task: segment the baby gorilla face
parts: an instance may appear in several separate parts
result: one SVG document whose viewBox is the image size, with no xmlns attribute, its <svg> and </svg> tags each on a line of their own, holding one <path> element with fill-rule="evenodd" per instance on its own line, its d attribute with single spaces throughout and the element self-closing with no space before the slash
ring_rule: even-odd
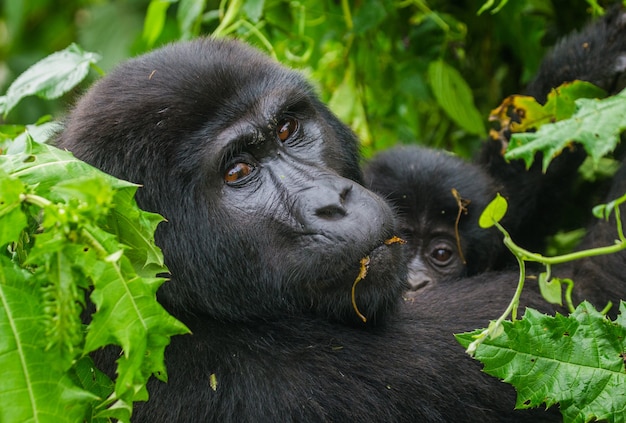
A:
<svg viewBox="0 0 626 423">
<path fill-rule="evenodd" d="M 494 181 L 479 167 L 445 152 L 413 146 L 387 150 L 374 157 L 365 169 L 365 182 L 367 186 L 387 199 L 395 209 L 401 221 L 401 234 L 407 241 L 409 258 L 408 277 L 409 289 L 405 296 L 412 297 L 418 292 L 435 284 L 456 279 L 490 269 L 497 259 L 498 253 L 504 249 L 498 234 L 495 230 L 486 230 L 479 228 L 477 223 L 479 215 L 498 190 Z"/>
<path fill-rule="evenodd" d="M 405 295 L 410 297 L 420 290 L 439 281 L 464 275 L 466 270 L 466 266 L 460 253 L 456 241 L 452 225 L 444 225 L 437 229 L 430 227 L 426 228 L 418 227 L 401 229 L 400 233 L 408 243 L 407 251 L 409 255 L 408 272 L 409 291 Z M 402 215 L 401 219 L 406 222 L 411 222 L 410 217 Z"/>
</svg>

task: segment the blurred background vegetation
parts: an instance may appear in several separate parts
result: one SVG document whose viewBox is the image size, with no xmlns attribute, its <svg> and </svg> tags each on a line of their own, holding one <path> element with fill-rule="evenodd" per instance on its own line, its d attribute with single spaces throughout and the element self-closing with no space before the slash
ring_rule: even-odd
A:
<svg viewBox="0 0 626 423">
<path fill-rule="evenodd" d="M 419 143 L 451 150 L 468 157 L 486 134 L 488 113 L 507 95 L 522 92 L 546 50 L 559 37 L 582 25 L 610 1 L 576 0 L 511 0 L 494 14 L 493 9 L 478 13 L 486 0 L 190 0 L 0 0 L 0 92 L 4 92 L 13 79 L 36 61 L 75 42 L 85 49 L 102 55 L 99 65 L 105 72 L 124 59 L 171 41 L 209 34 L 238 37 L 259 47 L 289 66 L 300 69 L 316 84 L 321 96 L 342 119 L 351 125 L 363 141 L 365 155 L 397 143 Z M 84 84 L 71 94 L 53 102 L 32 98 L 25 100 L 0 123 L 33 123 L 45 113 L 59 119 L 84 88 Z M 99 76 L 93 71 L 91 81 Z"/>
</svg>

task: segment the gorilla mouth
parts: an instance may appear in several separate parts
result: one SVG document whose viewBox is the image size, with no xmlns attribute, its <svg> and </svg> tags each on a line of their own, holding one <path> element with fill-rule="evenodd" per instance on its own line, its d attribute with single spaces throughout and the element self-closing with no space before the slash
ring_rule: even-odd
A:
<svg viewBox="0 0 626 423">
<path fill-rule="evenodd" d="M 374 254 L 378 250 L 384 247 L 397 243 L 402 244 L 406 244 L 406 241 L 394 235 L 390 238 L 386 240 L 380 245 L 373 250 L 370 254 L 360 259 L 360 270 L 352 286 L 351 293 L 351 300 L 353 308 L 360 319 L 365 323 L 367 322 L 367 318 L 361 313 L 356 303 L 355 293 L 356 291 L 356 285 L 367 276 L 368 271 L 370 262 L 370 255 Z"/>
</svg>

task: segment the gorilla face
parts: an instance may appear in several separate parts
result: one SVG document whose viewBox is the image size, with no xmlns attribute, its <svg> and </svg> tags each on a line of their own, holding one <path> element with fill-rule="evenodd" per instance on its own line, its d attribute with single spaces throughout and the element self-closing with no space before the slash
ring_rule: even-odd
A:
<svg viewBox="0 0 626 423">
<path fill-rule="evenodd" d="M 486 206 L 495 196 L 499 189 L 494 180 L 478 166 L 444 152 L 416 146 L 386 150 L 374 157 L 365 169 L 366 186 L 384 196 L 396 208 L 401 220 L 400 235 L 408 242 L 408 253 L 410 257 L 408 278 L 410 289 L 406 296 L 411 297 L 416 292 L 444 280 L 454 279 L 488 270 L 497 262 L 499 253 L 504 250 L 499 234 L 495 229 L 485 230 L 478 226 L 478 218 Z M 452 193 L 454 189 L 459 199 Z"/>
<path fill-rule="evenodd" d="M 162 248 L 173 279 L 159 290 L 160 299 L 172 312 L 204 314 L 223 320 L 243 321 L 311 311 L 337 321 L 356 321 L 357 315 L 351 302 L 351 289 L 360 270 L 360 259 L 370 256 L 367 277 L 356 287 L 356 302 L 360 312 L 373 321 L 395 305 L 404 286 L 403 258 L 399 244 L 384 245 L 395 232 L 393 212 L 379 197 L 360 186 L 356 137 L 317 100 L 308 84 L 298 74 L 275 63 L 259 53 L 236 42 L 201 39 L 189 43 L 170 46 L 126 63 L 96 85 L 79 103 L 58 143 L 76 156 L 116 176 L 144 185 L 136 196 L 141 207 L 161 214 L 168 220 L 157 228 L 157 244 Z"/>
</svg>

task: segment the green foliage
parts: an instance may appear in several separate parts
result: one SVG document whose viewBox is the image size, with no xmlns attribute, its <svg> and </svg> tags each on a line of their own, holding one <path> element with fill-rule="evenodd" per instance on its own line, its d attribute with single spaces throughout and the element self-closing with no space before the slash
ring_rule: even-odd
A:
<svg viewBox="0 0 626 423">
<path fill-rule="evenodd" d="M 489 228 L 493 226 L 503 218 L 507 211 L 508 207 L 508 203 L 505 198 L 498 193 L 494 199 L 487 205 L 481 214 L 479 218 L 479 226 L 482 228 Z"/>
<path fill-rule="evenodd" d="M 134 201 L 135 185 L 111 177 L 76 159 L 68 153 L 43 144 L 27 142 L 23 151 L 0 156 L 0 229 L 0 324 L 0 366 L 4 370 L 0 385 L 0 421 L 81 421 L 93 417 L 129 420 L 133 401 L 146 400 L 145 383 L 152 373 L 161 379 L 167 378 L 162 355 L 171 335 L 186 333 L 186 328 L 167 313 L 156 301 L 156 290 L 165 280 L 157 275 L 166 273 L 161 253 L 151 237 L 162 217 L 139 210 Z M 113 390 L 109 390 L 110 384 L 83 355 L 109 344 L 120 345 L 123 352 L 118 360 L 118 375 Z M 80 319 L 87 291 L 97 308 L 90 323 L 84 328 Z M 101 382 L 93 384 L 94 373 Z"/>
<path fill-rule="evenodd" d="M 537 151 L 543 152 L 543 169 L 546 170 L 551 160 L 574 141 L 580 143 L 596 163 L 607 154 L 613 151 L 620 140 L 620 134 L 626 127 L 626 90 L 616 95 L 602 100 L 581 98 L 575 101 L 576 107 L 574 114 L 570 118 L 562 120 L 550 125 L 543 125 L 535 132 L 514 134 L 509 149 L 505 155 L 506 159 L 523 159 L 528 167 L 532 164 Z"/>
<path fill-rule="evenodd" d="M 33 95 L 46 99 L 55 99 L 68 92 L 84 79 L 89 70 L 99 59 L 98 55 L 83 50 L 75 44 L 71 44 L 67 49 L 53 54 L 45 58 L 20 75 L 9 87 L 5 96 L 0 97 L 0 113 L 5 115 L 19 103 L 23 98 Z"/>
<path fill-rule="evenodd" d="M 473 101 L 473 96 L 470 88 L 457 70 L 451 67 L 442 60 L 438 60 L 430 63 L 428 70 L 429 79 L 433 93 L 438 102 L 450 118 L 469 133 L 478 135 L 484 137 L 486 134 L 481 115 L 475 107 Z"/>
<path fill-rule="evenodd" d="M 580 0 L 580 7 L 559 7 L 561 0 L 521 0 L 510 2 L 496 14 L 476 15 L 484 0 L 471 0 L 462 6 L 454 2 L 429 3 L 419 0 L 367 0 L 358 2 L 327 0 L 134 0 L 127 2 L 67 1 L 60 10 L 53 0 L 39 0 L 36 6 L 28 2 L 5 2 L 0 19 L 8 28 L 7 46 L 0 43 L 0 62 L 7 58 L 8 71 L 6 81 L 0 71 L 0 88 L 21 73 L 25 64 L 76 41 L 90 51 L 98 51 L 104 57 L 100 65 L 105 70 L 124 58 L 171 41 L 205 35 L 237 37 L 260 47 L 287 65 L 301 69 L 315 81 L 323 99 L 362 139 L 366 156 L 396 143 L 418 143 L 451 149 L 461 156 L 469 157 L 481 141 L 486 121 L 483 116 L 502 98 L 502 93 L 520 92 L 522 84 L 533 74 L 550 40 L 544 40 L 544 35 L 564 33 L 586 20 L 585 3 Z M 13 122 L 31 122 L 42 115 L 62 113 L 66 105 L 59 102 L 41 104 L 37 99 L 31 99 L 11 114 Z M 38 31 L 25 31 L 28 25 L 36 25 Z"/>
<path fill-rule="evenodd" d="M 618 240 L 614 244 L 552 257 L 546 257 L 526 250 L 516 245 L 507 232 L 498 222 L 506 210 L 506 200 L 497 198 L 486 207 L 479 219 L 483 227 L 495 226 L 504 234 L 504 244 L 517 259 L 520 272 L 517 289 L 506 310 L 486 328 L 456 336 L 467 352 L 485 364 L 485 371 L 514 385 L 518 392 L 517 406 L 523 408 L 539 406 L 543 403 L 548 407 L 558 403 L 566 422 L 586 422 L 596 418 L 611 421 L 622 421 L 626 412 L 626 396 L 621 388 L 626 377 L 624 356 L 626 351 L 623 318 L 626 307 L 623 302 L 620 308 L 622 316 L 617 322 L 621 324 L 620 331 L 596 329 L 598 318 L 603 321 L 603 314 L 595 310 L 590 304 L 583 303 L 575 310 L 572 299 L 574 283 L 571 279 L 551 278 L 551 266 L 597 255 L 617 253 L 626 249 L 626 237 L 622 228 L 619 206 L 626 201 L 625 193 L 622 197 L 594 209 L 595 216 L 608 220 L 611 214 L 615 215 Z M 572 313 L 569 317 L 557 316 L 553 318 L 545 316 L 539 319 L 540 313 L 528 308 L 522 320 L 517 320 L 517 312 L 526 280 L 526 262 L 542 263 L 547 270 L 539 274 L 538 283 L 542 295 L 549 303 L 561 305 L 564 296 L 568 307 Z M 611 370 L 617 374 L 591 371 L 596 369 L 607 370 L 599 358 L 613 357 Z M 592 358 L 580 359 L 590 347 L 594 348 Z M 550 319 L 565 323 L 558 327 L 550 323 Z M 573 326 L 575 322 L 584 321 L 584 327 Z M 615 368 L 616 360 L 622 367 Z M 588 322 L 589 315 L 596 319 Z M 505 321 L 510 314 L 512 321 Z M 545 380 L 555 381 L 548 385 Z M 569 329 L 561 330 L 567 324 Z M 593 389 L 586 389 L 590 383 Z M 563 284 L 567 289 L 563 294 Z M 592 325 L 593 330 L 585 329 Z"/>
<path fill-rule="evenodd" d="M 485 363 L 484 371 L 516 387 L 518 394 L 516 408 L 528 408 L 542 405 L 551 406 L 558 403 L 565 422 L 583 423 L 596 420 L 619 422 L 626 420 L 626 393 L 623 388 L 626 383 L 625 355 L 626 347 L 626 304 L 622 302 L 620 308 L 621 315 L 614 321 L 608 320 L 588 303 L 583 301 L 569 317 L 558 314 L 554 318 L 528 308 L 522 320 L 503 323 L 504 332 L 499 336 L 485 340 L 476 350 L 476 358 Z M 456 336 L 459 342 L 467 348 L 481 330 Z"/>
<path fill-rule="evenodd" d="M 535 70 L 552 36 L 565 33 L 588 18 L 584 1 L 575 6 L 562 0 L 519 0 L 514 2 L 471 0 L 462 9 L 453 2 L 438 2 L 434 10 L 422 0 L 368 0 L 357 2 L 326 0 L 134 0 L 129 2 L 69 1 L 60 9 L 54 0 L 3 2 L 0 24 L 7 34 L 0 42 L 0 87 L 15 79 L 0 105 L 3 116 L 21 124 L 0 125 L 0 129 L 0 191 L 0 369 L 0 421 L 94 421 L 115 418 L 127 422 L 133 401 L 146 399 L 145 382 L 152 372 L 165 379 L 162 357 L 170 336 L 186 331 L 160 308 L 153 296 L 165 271 L 160 252 L 151 237 L 160 217 L 137 210 L 132 198 L 137 187 L 108 177 L 64 153 L 39 143 L 57 128 L 46 114 L 60 110 L 57 102 L 40 103 L 38 97 L 50 99 L 69 91 L 93 68 L 97 57 L 72 46 L 16 79 L 26 65 L 77 40 L 89 50 L 102 52 L 105 70 L 122 59 L 167 42 L 207 34 L 238 37 L 258 46 L 289 66 L 300 68 L 317 83 L 321 96 L 362 138 L 366 155 L 398 142 L 414 142 L 453 149 L 461 155 L 470 155 L 484 133 L 484 114 L 507 93 L 518 92 Z M 554 374 L 567 383 L 547 386 L 543 397 L 531 395 L 535 381 L 523 378 L 533 350 L 523 350 L 523 345 L 503 347 L 517 364 L 498 377 L 516 381 L 516 387 L 532 401 L 527 406 L 547 400 L 565 403 L 567 412 L 623 420 L 623 389 L 610 384 L 595 400 L 571 398 L 570 388 L 586 383 L 586 375 L 572 382 L 571 372 L 594 369 L 569 360 L 561 351 L 581 351 L 596 342 L 598 357 L 623 357 L 623 308 L 615 330 L 584 330 L 575 340 L 583 345 L 561 345 L 564 332 L 538 331 L 540 319 L 530 311 L 519 321 L 516 313 L 525 278 L 524 262 L 534 260 L 547 266 L 538 283 L 549 301 L 557 302 L 571 294 L 571 281 L 550 278 L 551 263 L 582 257 L 575 254 L 555 258 L 542 256 L 517 248 L 505 234 L 505 243 L 514 250 L 522 269 L 517 292 L 505 312 L 465 346 L 479 357 L 496 342 L 515 339 L 511 328 L 534 327 L 539 336 L 523 338 L 541 350 L 552 351 L 561 364 Z M 579 83 L 557 89 L 542 107 L 530 98 L 514 97 L 509 104 L 526 112 L 526 119 L 516 129 L 513 121 L 504 122 L 513 132 L 540 128 L 536 134 L 514 136 L 512 154 L 530 161 L 535 151 L 547 151 L 546 160 L 573 140 L 603 113 L 603 141 L 596 145 L 593 135 L 587 140 L 597 167 L 599 157 L 615 145 L 615 132 L 621 132 L 619 103 L 573 100 L 602 95 Z M 113 382 L 95 368 L 86 353 L 109 343 L 122 346 L 118 378 Z M 88 290 L 98 309 L 89 326 L 83 326 L 78 317 Z M 496 224 L 507 210 L 499 199 L 482 220 L 485 226 Z M 624 248 L 626 242 L 619 227 L 620 243 L 582 254 L 601 254 Z M 620 210 L 614 204 L 597 210 L 603 217 Z M 608 371 L 598 367 L 590 376 L 594 382 Z M 588 0 L 594 14 L 602 13 L 596 0 Z M 543 123 L 562 119 L 562 127 Z M 623 367 L 614 380 L 623 382 Z M 567 132 L 574 122 L 578 132 Z M 542 366 L 551 363 L 541 355 Z M 477 17 L 477 11 L 492 11 Z"/>
</svg>

